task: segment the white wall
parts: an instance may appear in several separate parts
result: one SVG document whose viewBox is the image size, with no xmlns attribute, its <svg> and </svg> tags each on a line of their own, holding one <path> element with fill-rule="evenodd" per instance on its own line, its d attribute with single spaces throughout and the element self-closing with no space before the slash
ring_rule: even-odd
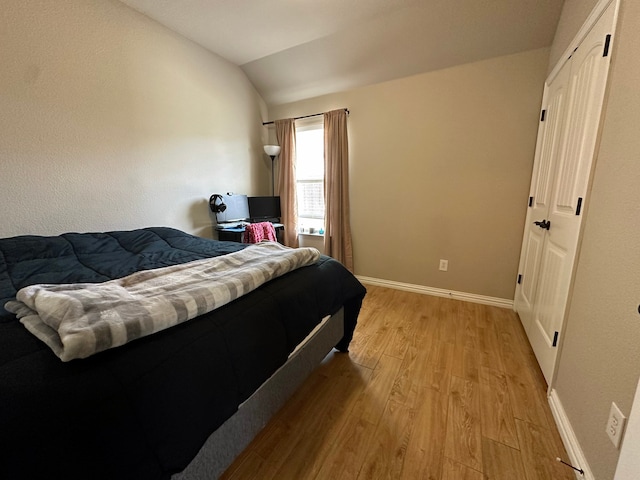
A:
<svg viewBox="0 0 640 480">
<path fill-rule="evenodd" d="M 94 0 L 37 1 L 3 0 L 0 22 L 0 237 L 22 234 L 56 234 L 68 231 L 99 231 L 157 225 L 171 226 L 204 236 L 212 236 L 207 200 L 211 193 L 231 191 L 266 195 L 270 187 L 269 160 L 262 152 L 266 106 L 241 70 L 237 67 L 163 27 L 116 1 Z"/>
<path fill-rule="evenodd" d="M 614 480 L 637 480 L 640 476 L 640 381 L 636 390 L 633 404 L 630 412 L 622 446 Z"/>
<path fill-rule="evenodd" d="M 609 79 L 609 90 L 599 144 L 591 194 L 586 206 L 585 227 L 561 355 L 558 363 L 555 389 L 596 480 L 613 479 L 619 453 L 604 432 L 611 403 L 615 401 L 625 415 L 629 415 L 640 372 L 640 316 L 637 310 L 640 299 L 640 252 L 639 248 L 640 214 L 640 139 L 638 127 L 640 123 L 640 55 L 640 3 L 636 0 L 622 0 L 618 25 L 611 56 L 612 61 Z M 568 0 L 565 4 L 556 37 L 558 42 L 573 37 L 596 1 L 592 0 Z M 552 51 L 563 51 L 569 44 L 554 45 Z M 584 15 L 580 22 L 572 17 Z"/>
</svg>

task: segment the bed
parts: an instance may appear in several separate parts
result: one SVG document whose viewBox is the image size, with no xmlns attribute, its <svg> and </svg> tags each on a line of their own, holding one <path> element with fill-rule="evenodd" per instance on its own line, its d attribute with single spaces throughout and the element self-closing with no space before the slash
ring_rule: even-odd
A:
<svg viewBox="0 0 640 480">
<path fill-rule="evenodd" d="M 62 362 L 47 345 L 30 333 L 4 306 L 23 287 L 35 284 L 105 283 L 138 272 L 235 254 L 247 245 L 198 238 L 175 229 L 160 227 L 125 231 L 97 233 L 71 233 L 53 237 L 25 236 L 0 239 L 0 478 L 210 479 L 219 476 L 332 347 L 346 353 L 366 290 L 340 263 L 324 255 L 311 265 L 284 274 L 216 310 L 158 332 L 81 359 Z"/>
</svg>

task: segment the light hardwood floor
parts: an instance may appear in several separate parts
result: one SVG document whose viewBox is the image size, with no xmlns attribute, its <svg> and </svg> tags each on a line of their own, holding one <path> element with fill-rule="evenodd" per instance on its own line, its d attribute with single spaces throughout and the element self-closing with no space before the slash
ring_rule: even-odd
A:
<svg viewBox="0 0 640 480">
<path fill-rule="evenodd" d="M 511 310 L 371 286 L 368 290 L 349 354 L 331 353 L 223 476 L 225 480 L 252 479 L 304 480 L 325 479 L 540 480 L 575 480 L 570 468 L 556 462 L 556 457 L 567 458 L 545 397 L 546 385 L 516 314 Z"/>
</svg>

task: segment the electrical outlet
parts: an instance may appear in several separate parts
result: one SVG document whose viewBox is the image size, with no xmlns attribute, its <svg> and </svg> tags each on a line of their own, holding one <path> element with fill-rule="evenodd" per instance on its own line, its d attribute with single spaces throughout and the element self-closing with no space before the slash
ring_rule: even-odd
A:
<svg viewBox="0 0 640 480">
<path fill-rule="evenodd" d="M 620 442 L 623 434 L 626 421 L 626 417 L 622 413 L 615 403 L 616 402 L 612 402 L 612 403 L 606 428 L 606 432 L 612 442 L 616 448 L 619 448 Z"/>
<path fill-rule="evenodd" d="M 448 260 L 442 259 L 440 259 L 439 268 L 440 271 L 447 271 L 448 269 Z"/>
</svg>

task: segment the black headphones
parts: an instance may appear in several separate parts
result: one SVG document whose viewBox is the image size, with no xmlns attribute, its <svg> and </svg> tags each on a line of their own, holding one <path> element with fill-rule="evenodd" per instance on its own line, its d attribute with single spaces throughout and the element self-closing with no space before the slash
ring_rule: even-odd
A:
<svg viewBox="0 0 640 480">
<path fill-rule="evenodd" d="M 225 211 L 227 207 L 223 200 L 223 196 L 219 194 L 212 194 L 209 200 L 209 204 L 210 208 L 213 213 L 220 213 Z M 219 203 L 216 202 L 219 200 Z"/>
</svg>

